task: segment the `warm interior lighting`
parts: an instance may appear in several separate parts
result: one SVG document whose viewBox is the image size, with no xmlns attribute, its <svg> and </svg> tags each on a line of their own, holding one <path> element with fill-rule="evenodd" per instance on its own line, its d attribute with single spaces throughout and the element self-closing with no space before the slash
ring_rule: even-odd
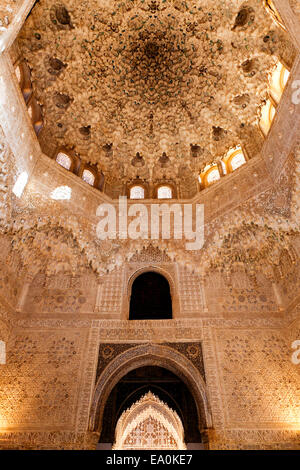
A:
<svg viewBox="0 0 300 470">
<path fill-rule="evenodd" d="M 53 190 L 51 194 L 51 198 L 55 200 L 69 200 L 71 197 L 71 188 L 67 186 L 60 186 Z"/>
<path fill-rule="evenodd" d="M 18 177 L 13 187 L 13 193 L 19 198 L 21 197 L 28 180 L 28 173 L 24 171 Z"/>
</svg>

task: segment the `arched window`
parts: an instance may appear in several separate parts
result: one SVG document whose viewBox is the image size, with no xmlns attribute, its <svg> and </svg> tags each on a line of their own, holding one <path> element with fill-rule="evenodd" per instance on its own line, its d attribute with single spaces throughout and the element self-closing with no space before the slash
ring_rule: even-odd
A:
<svg viewBox="0 0 300 470">
<path fill-rule="evenodd" d="M 267 100 L 266 104 L 261 108 L 261 115 L 259 123 L 260 127 L 262 131 L 265 136 L 267 135 L 271 126 L 276 111 L 274 106 L 271 102 L 271 100 Z"/>
<path fill-rule="evenodd" d="M 143 199 L 145 194 L 145 190 L 144 190 L 143 186 L 137 185 L 130 187 L 130 199 Z"/>
<path fill-rule="evenodd" d="M 285 87 L 289 77 L 290 73 L 279 61 L 271 77 L 270 84 L 270 93 L 275 103 L 279 103 L 280 100 Z"/>
<path fill-rule="evenodd" d="M 56 159 L 57 163 L 63 167 L 68 170 L 70 170 L 72 162 L 71 158 L 67 155 L 65 153 L 59 152 L 56 157 Z"/>
<path fill-rule="evenodd" d="M 227 172 L 229 173 L 235 170 L 241 166 L 246 163 L 246 160 L 241 147 L 237 146 L 236 148 L 232 149 L 230 149 L 226 156 L 224 158 L 222 162 L 223 163 L 225 163 Z"/>
<path fill-rule="evenodd" d="M 137 277 L 132 284 L 129 319 L 132 320 L 159 319 L 168 319 L 172 318 L 172 304 L 169 283 L 165 277 L 155 272 L 146 272 Z"/>
<path fill-rule="evenodd" d="M 199 181 L 202 185 L 204 188 L 209 186 L 215 182 L 216 181 L 220 179 L 220 173 L 217 164 L 213 163 L 213 164 L 206 165 L 206 166 L 199 176 Z"/>
<path fill-rule="evenodd" d="M 217 167 L 216 167 L 209 171 L 209 172 L 207 176 L 207 183 L 209 183 L 209 184 L 218 180 L 220 177 L 219 171 Z"/>
<path fill-rule="evenodd" d="M 94 186 L 95 180 L 95 176 L 93 172 L 85 168 L 82 174 L 82 179 L 87 183 L 92 186 Z"/>
<path fill-rule="evenodd" d="M 216 181 L 220 179 L 220 174 L 217 165 L 212 165 L 205 171 L 204 172 L 202 176 L 201 174 L 201 179 L 205 187 L 208 186 Z"/>
<path fill-rule="evenodd" d="M 172 188 L 169 186 L 160 186 L 157 191 L 157 198 L 160 199 L 172 199 Z"/>
</svg>

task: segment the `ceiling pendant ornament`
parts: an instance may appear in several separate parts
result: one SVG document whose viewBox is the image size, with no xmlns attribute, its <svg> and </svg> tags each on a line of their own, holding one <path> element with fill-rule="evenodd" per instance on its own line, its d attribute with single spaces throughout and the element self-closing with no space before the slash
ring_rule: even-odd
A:
<svg viewBox="0 0 300 470">
<path fill-rule="evenodd" d="M 137 152 L 135 157 L 131 160 L 131 165 L 135 167 L 141 167 L 145 165 L 145 161 L 143 157 L 141 156 L 139 152 Z"/>
</svg>

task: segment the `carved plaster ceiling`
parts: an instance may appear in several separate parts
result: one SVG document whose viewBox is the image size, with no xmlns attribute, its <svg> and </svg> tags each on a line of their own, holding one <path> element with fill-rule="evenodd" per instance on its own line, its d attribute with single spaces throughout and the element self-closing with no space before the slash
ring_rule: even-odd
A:
<svg viewBox="0 0 300 470">
<path fill-rule="evenodd" d="M 246 4 L 237 1 L 233 10 L 229 8 L 230 2 L 223 2 L 218 9 L 208 1 L 195 15 L 175 2 L 149 3 L 129 2 L 112 11 L 112 2 L 93 9 L 102 21 L 93 19 L 95 14 L 88 13 L 87 2 L 73 10 L 71 2 L 64 2 L 67 10 L 54 8 L 56 4 L 40 0 L 27 20 L 19 38 L 21 48 L 32 69 L 35 94 L 43 105 L 45 128 L 41 136 L 41 143 L 51 148 L 74 145 L 83 158 L 97 162 L 114 178 L 129 175 L 138 168 L 132 166 L 133 155 L 137 148 L 135 142 L 142 125 L 143 109 L 152 109 L 153 121 L 152 138 L 146 132 L 140 141 L 144 148 L 139 148 L 146 164 L 141 168 L 154 169 L 159 153 L 151 149 L 162 148 L 164 129 L 168 129 L 167 150 L 173 171 L 182 163 L 189 164 L 190 134 L 182 134 L 180 130 L 190 119 L 179 121 L 180 93 L 189 98 L 195 116 L 209 114 L 215 118 L 214 125 L 229 131 L 219 140 L 214 140 L 209 134 L 205 153 L 235 142 L 228 137 L 239 134 L 236 118 L 243 122 L 245 114 L 249 112 L 249 126 L 253 128 L 258 107 L 266 91 L 268 74 L 286 42 L 263 8 L 263 2 L 247 2 L 247 8 L 255 8 L 255 18 L 242 26 L 234 26 Z M 261 269 L 271 277 L 275 274 L 271 268 L 279 266 L 282 253 L 289 253 L 292 264 L 298 256 L 291 248 L 291 235 L 297 238 L 299 231 L 299 170 L 300 149 L 299 142 L 280 174 L 276 186 L 269 188 L 235 208 L 205 224 L 205 245 L 200 252 L 187 252 L 181 241 L 109 240 L 101 241 L 95 238 L 96 229 L 93 220 L 86 216 L 78 218 L 78 210 L 70 205 L 62 206 L 59 201 L 49 201 L 49 195 L 34 190 L 34 185 L 20 200 L 12 199 L 12 208 L 6 203 L 5 219 L 12 210 L 4 231 L 13 238 L 12 249 L 20 258 L 21 268 L 31 265 L 30 273 L 47 267 L 49 273 L 90 268 L 102 275 L 148 251 L 147 260 L 151 260 L 166 256 L 191 269 L 202 273 L 209 269 L 228 269 L 237 264 L 242 264 L 251 272 Z M 204 76 L 187 73 L 187 81 L 177 81 L 176 91 L 179 95 L 170 96 L 170 105 L 163 107 L 156 94 L 166 95 L 166 88 L 154 90 L 152 103 L 147 106 L 145 83 L 152 80 L 147 70 L 142 73 L 143 67 L 156 59 L 160 49 L 167 54 L 161 36 L 160 43 L 152 31 L 151 39 L 137 41 L 138 31 L 119 28 L 126 20 L 129 26 L 137 14 L 146 19 L 153 15 L 153 24 L 160 25 L 158 18 L 178 29 L 167 28 L 166 39 L 175 31 L 176 38 L 182 34 L 187 44 L 192 44 L 202 38 L 193 52 L 209 71 L 217 64 L 222 76 L 218 82 L 222 89 L 214 88 L 216 98 L 223 97 L 224 111 L 217 113 L 214 102 L 203 104 L 201 99 L 196 100 L 196 85 L 188 89 L 189 75 L 199 84 Z M 137 124 L 130 133 L 121 117 L 136 106 L 133 97 L 126 97 L 127 103 L 123 110 L 107 119 L 119 88 L 112 80 L 117 75 L 111 71 L 98 82 L 97 98 L 103 93 L 106 98 L 91 113 L 88 101 L 84 114 L 80 104 L 89 96 L 94 78 L 89 83 L 81 78 L 87 63 L 83 58 L 86 53 L 78 44 L 97 33 L 91 28 L 96 22 L 103 34 L 99 50 L 110 51 L 111 55 L 100 54 L 99 63 L 112 64 L 112 60 L 123 62 L 117 54 L 113 60 L 113 42 L 124 32 L 125 47 L 130 34 L 138 43 L 136 54 L 139 59 L 134 68 L 124 65 L 136 75 L 143 77 L 144 91 L 133 80 L 131 89 L 139 92 L 141 107 L 138 115 L 131 115 Z M 222 51 L 204 53 L 205 38 L 201 33 L 207 23 L 200 23 L 200 14 L 206 18 L 213 38 L 224 38 Z M 251 99 L 248 106 L 235 108 L 231 98 L 237 93 L 248 93 Z M 177 123 L 178 147 L 187 151 L 175 155 L 170 122 Z M 260 66 L 247 75 L 239 65 L 254 58 Z M 194 126 L 198 133 L 204 132 L 208 121 L 197 117 L 200 127 Z M 2 163 L 12 164 L 13 159 L 8 151 L 1 154 Z M 64 99 L 56 101 L 58 94 L 71 96 L 69 106 L 62 106 Z M 196 34 L 189 30 L 188 21 L 197 17 Z M 227 127 L 218 120 L 223 116 L 232 116 Z M 80 128 L 91 125 L 90 132 L 81 138 Z M 172 113 L 173 118 L 165 123 L 163 111 Z M 97 114 L 98 122 L 93 126 L 88 118 Z M 234 53 L 231 49 L 231 42 L 240 46 Z M 160 115 L 161 125 L 155 127 L 154 122 Z M 66 46 L 71 39 L 75 42 L 72 48 Z M 113 138 L 121 127 L 120 139 Z M 200 162 L 207 157 L 201 156 L 193 159 Z M 247 40 L 251 48 L 241 47 Z M 104 146 L 113 143 L 111 152 Z M 53 255 L 53 262 L 48 264 L 47 259 Z M 231 38 L 229 42 L 224 41 L 227 35 Z M 99 151 L 89 153 L 93 147 Z M 5 176 L 3 186 L 8 187 Z M 169 65 L 171 74 L 173 60 Z"/>
<path fill-rule="evenodd" d="M 55 1 L 39 0 L 21 30 L 18 42 L 22 53 L 31 68 L 35 96 L 42 106 L 45 125 L 40 135 L 41 148 L 51 157 L 58 148 L 74 148 L 84 161 L 95 164 L 104 171 L 107 180 L 127 180 L 136 176 L 151 180 L 160 164 L 159 160 L 163 152 L 167 153 L 170 165 L 164 165 L 164 174 L 168 177 L 178 177 L 183 164 L 188 165 L 196 175 L 201 167 L 237 144 L 245 144 L 258 132 L 257 125 L 259 109 L 267 95 L 268 77 L 286 44 L 284 33 L 276 27 L 261 0 L 215 2 L 214 0 L 184 2 L 179 0 L 139 0 L 111 1 L 87 0 L 80 3 L 66 0 L 63 4 Z M 140 155 L 138 166 L 134 157 L 138 151 Z M 197 146 L 197 152 L 191 152 L 191 145 Z"/>
</svg>

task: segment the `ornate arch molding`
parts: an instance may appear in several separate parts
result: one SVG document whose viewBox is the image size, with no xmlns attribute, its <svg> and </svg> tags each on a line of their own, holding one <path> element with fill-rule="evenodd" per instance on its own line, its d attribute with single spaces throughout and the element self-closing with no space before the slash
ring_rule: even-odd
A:
<svg viewBox="0 0 300 470">
<path fill-rule="evenodd" d="M 169 284 L 170 288 L 170 292 L 172 303 L 172 315 L 175 319 L 180 313 L 179 303 L 179 299 L 177 293 L 175 276 L 175 272 L 171 274 L 168 269 L 162 267 L 155 264 L 151 264 L 149 265 L 143 266 L 139 268 L 133 273 L 130 274 L 127 280 L 126 301 L 126 319 L 130 318 L 129 317 L 130 297 L 131 297 L 132 287 L 133 283 L 137 277 L 144 273 L 149 272 L 155 272 L 165 277 Z"/>
<path fill-rule="evenodd" d="M 208 398 L 207 389 L 203 378 L 197 368 L 185 357 L 180 353 L 172 348 L 159 344 L 143 344 L 139 346 L 131 348 L 118 356 L 106 367 L 100 376 L 95 386 L 91 409 L 89 427 L 90 431 L 96 432 L 101 434 L 104 409 L 108 398 L 115 385 L 127 374 L 131 371 L 140 367 L 147 366 L 156 366 L 165 368 L 177 375 L 189 388 L 195 400 L 198 418 L 198 424 L 200 432 L 208 428 L 212 427 L 212 422 Z"/>
</svg>

